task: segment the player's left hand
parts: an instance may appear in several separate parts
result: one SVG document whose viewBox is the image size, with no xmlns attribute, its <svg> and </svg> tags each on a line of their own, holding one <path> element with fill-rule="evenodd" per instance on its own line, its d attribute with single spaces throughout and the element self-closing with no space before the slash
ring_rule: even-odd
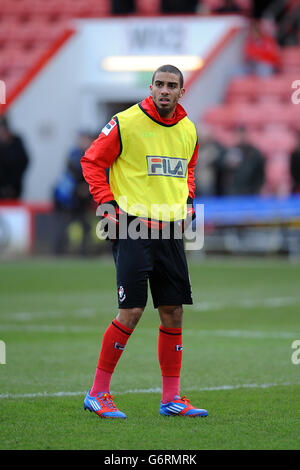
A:
<svg viewBox="0 0 300 470">
<path fill-rule="evenodd" d="M 182 224 L 182 230 L 184 231 L 192 222 L 196 217 L 195 210 L 193 204 L 193 199 L 189 196 L 187 200 L 187 215 L 185 219 Z"/>
<path fill-rule="evenodd" d="M 182 236 L 184 232 L 190 225 L 195 218 L 196 216 L 195 211 L 193 205 L 193 199 L 190 197 L 188 197 L 187 202 L 187 214 L 185 219 L 183 220 L 176 221 L 174 225 L 174 233 L 178 238 L 182 238 Z"/>
</svg>

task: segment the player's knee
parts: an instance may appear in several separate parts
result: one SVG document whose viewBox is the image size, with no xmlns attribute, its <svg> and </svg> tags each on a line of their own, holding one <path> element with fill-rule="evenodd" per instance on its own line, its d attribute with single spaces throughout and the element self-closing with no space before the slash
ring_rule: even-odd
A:
<svg viewBox="0 0 300 470">
<path fill-rule="evenodd" d="M 182 325 L 183 309 L 181 305 L 177 306 L 165 306 L 159 307 L 159 312 L 162 325 L 166 327 L 175 328 L 180 328 Z"/>
<path fill-rule="evenodd" d="M 177 306 L 163 306 L 159 307 L 160 312 L 167 315 L 175 316 L 177 317 L 182 315 L 183 311 L 183 309 L 181 305 Z"/>
<path fill-rule="evenodd" d="M 117 319 L 121 323 L 128 327 L 129 328 L 134 329 L 140 319 L 143 313 L 144 309 L 145 308 L 135 307 L 137 308 L 125 309 L 120 309 Z"/>
</svg>

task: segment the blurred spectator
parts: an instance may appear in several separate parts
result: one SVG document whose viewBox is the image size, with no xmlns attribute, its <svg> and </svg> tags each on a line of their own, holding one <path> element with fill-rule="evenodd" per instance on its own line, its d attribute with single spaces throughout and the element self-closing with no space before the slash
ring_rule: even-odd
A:
<svg viewBox="0 0 300 470">
<path fill-rule="evenodd" d="M 135 0 L 111 0 L 111 10 L 112 14 L 120 15 L 125 14 L 130 14 L 135 13 L 136 9 L 136 7 Z"/>
<path fill-rule="evenodd" d="M 276 3 L 276 0 L 266 0 L 252 0 L 252 7 L 251 16 L 256 19 L 258 19 L 262 18 L 267 10 L 272 4 Z M 286 0 L 277 0 L 281 3 L 285 1 Z"/>
<path fill-rule="evenodd" d="M 224 0 L 222 6 L 219 7 L 213 10 L 214 13 L 221 14 L 238 14 L 243 13 L 243 11 L 240 7 L 234 0 Z"/>
<path fill-rule="evenodd" d="M 277 25 L 277 41 L 280 46 L 290 46 L 299 44 L 300 22 L 300 4 L 299 0 L 275 0 L 271 1 L 265 0 L 264 1 L 258 0 L 253 2 L 253 18 L 266 18 L 273 19 Z"/>
<path fill-rule="evenodd" d="M 278 20 L 278 30 L 277 39 L 279 44 L 284 47 L 289 46 L 300 45 L 300 4 L 299 0 L 294 0 L 288 2 L 282 18 Z"/>
<path fill-rule="evenodd" d="M 56 229 L 54 250 L 57 255 L 67 253 L 69 243 L 68 234 L 68 230 L 71 223 L 76 222 L 81 226 L 82 234 L 80 249 L 80 254 L 84 256 L 87 252 L 90 231 L 91 229 L 89 221 L 89 210 L 91 207 L 91 198 L 88 186 L 83 177 L 80 160 L 86 150 L 91 144 L 94 138 L 90 133 L 85 132 L 81 132 L 78 137 L 77 145 L 71 151 L 67 158 L 65 170 L 55 186 L 53 195 L 55 211 Z"/>
<path fill-rule="evenodd" d="M 252 20 L 249 30 L 248 36 L 246 37 L 244 50 L 245 70 L 246 74 L 252 74 L 262 76 L 269 76 L 276 72 L 280 65 L 280 51 L 276 40 L 274 37 L 274 28 L 273 30 L 274 23 L 270 20 L 260 21 Z"/>
<path fill-rule="evenodd" d="M 22 194 L 24 173 L 29 163 L 29 159 L 23 143 L 21 137 L 14 134 L 10 128 L 7 119 L 4 117 L 0 117 L 0 199 L 19 199 Z"/>
<path fill-rule="evenodd" d="M 198 4 L 198 0 L 161 0 L 161 13 L 195 13 L 197 9 Z"/>
<path fill-rule="evenodd" d="M 241 127 L 236 130 L 236 144 L 226 151 L 223 161 L 225 193 L 228 195 L 252 195 L 259 194 L 265 181 L 265 161 L 263 156 L 257 148 L 250 144 L 247 138 L 247 133 L 246 129 Z"/>
<path fill-rule="evenodd" d="M 204 196 L 221 195 L 225 192 L 222 186 L 222 177 L 221 173 L 222 169 L 222 160 L 225 153 L 225 148 L 213 138 L 212 132 L 208 128 L 202 127 L 198 131 L 198 137 L 199 147 L 198 158 L 195 170 L 195 178 L 196 190 L 195 192 L 197 196 Z"/>
<path fill-rule="evenodd" d="M 300 134 L 299 132 L 298 139 L 298 143 L 295 149 L 291 154 L 290 159 L 290 171 L 292 186 L 292 193 L 296 194 L 294 193 L 300 194 Z"/>
</svg>

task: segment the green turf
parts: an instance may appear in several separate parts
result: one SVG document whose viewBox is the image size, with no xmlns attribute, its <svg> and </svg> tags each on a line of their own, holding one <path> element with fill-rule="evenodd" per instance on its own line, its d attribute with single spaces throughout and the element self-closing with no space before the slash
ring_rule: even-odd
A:
<svg viewBox="0 0 300 470">
<path fill-rule="evenodd" d="M 0 365 L 0 449 L 7 449 L 216 449 L 300 449 L 300 366 L 292 363 L 292 342 L 300 337 L 300 265 L 281 260 L 218 260 L 190 261 L 190 271 L 193 288 L 194 306 L 185 306 L 184 327 L 184 350 L 181 383 L 181 392 L 188 395 L 192 403 L 208 409 L 209 417 L 200 419 L 166 418 L 159 415 L 161 379 L 157 355 L 157 329 L 159 322 L 150 297 L 145 312 L 129 342 L 113 377 L 111 385 L 117 404 L 129 417 L 126 421 L 107 421 L 83 410 L 84 393 L 91 385 L 98 356 L 102 334 L 117 311 L 114 268 L 110 260 L 29 260 L 1 263 L 0 268 L 0 339 L 6 343 L 6 365 Z"/>
</svg>

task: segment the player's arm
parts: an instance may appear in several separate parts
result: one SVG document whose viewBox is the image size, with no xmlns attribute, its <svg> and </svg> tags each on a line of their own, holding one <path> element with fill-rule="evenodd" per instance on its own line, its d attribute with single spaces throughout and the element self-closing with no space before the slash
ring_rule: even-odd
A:
<svg viewBox="0 0 300 470">
<path fill-rule="evenodd" d="M 198 156 L 199 145 L 198 141 L 197 141 L 193 154 L 188 164 L 188 179 L 187 177 L 188 188 L 189 192 L 187 201 L 188 207 L 187 206 L 188 217 L 192 217 L 193 220 L 195 216 L 195 212 L 193 206 L 193 202 L 195 195 L 195 178 L 194 174 Z"/>
<path fill-rule="evenodd" d="M 116 119 L 114 117 L 102 130 L 98 137 L 87 150 L 81 160 L 81 164 L 84 177 L 89 185 L 89 189 L 95 201 L 98 205 L 97 214 L 100 218 L 101 229 L 111 241 L 117 237 L 119 222 L 119 209 L 109 184 L 106 171 L 113 163 L 120 153 L 121 148 L 118 128 Z"/>
<path fill-rule="evenodd" d="M 194 174 L 197 161 L 198 157 L 199 144 L 198 141 L 197 141 L 193 154 L 188 164 L 188 176 L 187 180 L 189 192 L 189 198 L 194 199 L 195 195 L 195 178 Z"/>
<path fill-rule="evenodd" d="M 194 174 L 198 156 L 199 145 L 197 141 L 193 154 L 188 164 L 188 174 L 187 181 L 188 187 L 187 210 L 187 214 L 185 220 L 181 221 L 180 225 L 180 229 L 183 233 L 185 231 L 196 217 L 195 211 L 193 206 L 193 202 L 195 194 L 195 179 Z"/>
<path fill-rule="evenodd" d="M 95 201 L 98 205 L 114 200 L 114 196 L 108 183 L 106 171 L 113 163 L 120 153 L 120 142 L 118 128 L 116 121 L 113 118 L 108 125 L 103 128 L 97 139 L 95 139 L 91 145 L 86 151 L 84 155 L 81 159 L 81 163 L 83 175 L 86 181 L 89 185 L 89 190 Z"/>
</svg>

